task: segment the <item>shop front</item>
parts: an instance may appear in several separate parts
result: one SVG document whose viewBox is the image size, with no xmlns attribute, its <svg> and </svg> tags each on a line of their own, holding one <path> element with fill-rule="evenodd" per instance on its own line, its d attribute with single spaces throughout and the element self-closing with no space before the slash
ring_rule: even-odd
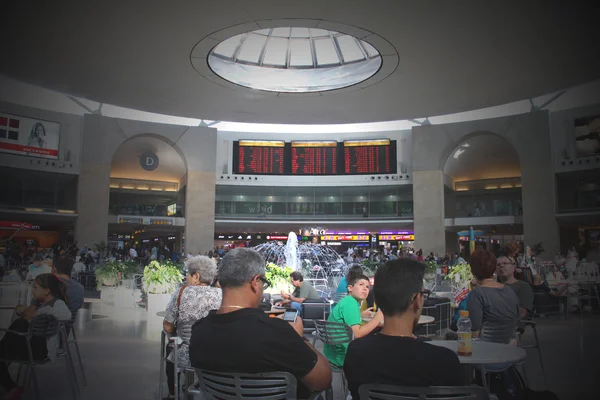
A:
<svg viewBox="0 0 600 400">
<path fill-rule="evenodd" d="M 414 232 L 410 231 L 391 232 L 387 231 L 385 232 L 379 232 L 377 235 L 377 248 L 382 247 L 385 249 L 390 250 L 408 248 L 413 248 L 414 244 Z"/>
</svg>

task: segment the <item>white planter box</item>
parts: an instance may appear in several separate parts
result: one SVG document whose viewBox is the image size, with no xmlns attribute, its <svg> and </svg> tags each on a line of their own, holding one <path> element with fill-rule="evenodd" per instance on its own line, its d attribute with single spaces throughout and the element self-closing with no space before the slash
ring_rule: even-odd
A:
<svg viewBox="0 0 600 400">
<path fill-rule="evenodd" d="M 164 312 L 173 294 L 150 294 L 149 292 L 147 301 L 148 317 L 155 316 L 157 312 Z"/>
<path fill-rule="evenodd" d="M 100 292 L 100 298 L 102 302 L 110 303 L 114 303 L 115 297 L 115 291 L 116 291 L 115 287 L 109 286 L 102 286 Z"/>
<path fill-rule="evenodd" d="M 114 302 L 115 306 L 123 308 L 133 308 L 134 304 L 133 289 L 129 289 L 124 286 L 119 286 L 115 289 L 114 298 Z M 137 299 L 139 301 L 139 295 Z"/>
</svg>

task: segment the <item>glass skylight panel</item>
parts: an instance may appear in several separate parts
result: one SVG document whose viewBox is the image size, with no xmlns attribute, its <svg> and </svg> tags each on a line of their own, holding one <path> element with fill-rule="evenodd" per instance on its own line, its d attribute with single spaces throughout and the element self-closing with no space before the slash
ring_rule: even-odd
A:
<svg viewBox="0 0 600 400">
<path fill-rule="evenodd" d="M 296 27 L 292 27 L 291 30 L 291 37 L 294 38 L 309 38 L 309 30 L 308 28 Z"/>
<path fill-rule="evenodd" d="M 270 33 L 271 29 L 262 29 L 260 30 L 254 31 L 254 33 L 263 35 L 268 36 Z"/>
<path fill-rule="evenodd" d="M 268 65 L 277 66 L 284 68 L 286 65 L 286 61 L 288 43 L 288 39 L 275 37 L 271 37 L 267 44 L 263 62 L 264 65 Z"/>
<path fill-rule="evenodd" d="M 343 59 L 345 63 L 361 60 L 365 58 L 361 50 L 353 37 L 346 35 L 342 36 L 338 36 L 337 41 L 339 45 Z"/>
<path fill-rule="evenodd" d="M 270 35 L 278 37 L 283 37 L 288 38 L 290 34 L 290 27 L 285 27 L 281 28 L 274 28 L 272 34 Z"/>
<path fill-rule="evenodd" d="M 249 33 L 243 43 L 239 53 L 237 59 L 243 61 L 254 63 L 258 63 L 262 49 L 267 39 L 265 36 Z"/>
<path fill-rule="evenodd" d="M 314 40 L 314 44 L 317 58 L 317 63 L 319 66 L 326 65 L 340 64 L 340 61 L 333 43 L 332 39 L 329 37 L 326 38 Z"/>
<path fill-rule="evenodd" d="M 374 57 L 379 56 L 379 53 L 372 45 L 365 41 L 362 41 L 361 43 L 366 50 L 370 58 Z"/>
<path fill-rule="evenodd" d="M 309 28 L 311 35 L 313 38 L 324 37 L 329 37 L 329 31 L 321 29 L 315 28 Z"/>
<path fill-rule="evenodd" d="M 237 35 L 222 42 L 214 48 L 214 53 L 228 58 L 232 58 L 236 49 L 240 42 L 242 35 Z"/>
<path fill-rule="evenodd" d="M 312 66 L 313 64 L 312 55 L 309 40 L 305 39 L 290 39 L 290 66 Z"/>
</svg>

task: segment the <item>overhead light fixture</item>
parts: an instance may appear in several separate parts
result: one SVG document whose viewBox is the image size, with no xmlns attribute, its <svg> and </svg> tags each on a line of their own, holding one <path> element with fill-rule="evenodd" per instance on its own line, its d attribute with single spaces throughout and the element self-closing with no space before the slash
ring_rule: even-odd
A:
<svg viewBox="0 0 600 400">
<path fill-rule="evenodd" d="M 512 184 L 504 184 L 500 186 L 501 189 L 510 188 L 514 188 L 514 185 Z"/>
<path fill-rule="evenodd" d="M 177 189 L 173 188 L 165 188 L 164 190 L 168 192 L 177 192 Z"/>
<path fill-rule="evenodd" d="M 42 212 L 45 211 L 41 208 L 25 208 L 25 211 L 30 212 Z"/>
<path fill-rule="evenodd" d="M 70 210 L 58 209 L 57 212 L 63 214 L 75 214 L 75 211 L 74 210 Z"/>
<path fill-rule="evenodd" d="M 154 191 L 162 191 L 165 189 L 158 187 L 153 187 L 149 190 Z"/>
<path fill-rule="evenodd" d="M 458 187 L 454 190 L 457 191 L 467 191 L 470 189 L 467 187 Z"/>
<path fill-rule="evenodd" d="M 114 188 L 117 189 L 121 187 L 117 184 L 112 184 L 111 183 L 110 188 Z"/>
<path fill-rule="evenodd" d="M 120 188 L 129 190 L 133 190 L 136 188 L 132 186 L 123 186 Z"/>
<path fill-rule="evenodd" d="M 139 190 L 149 190 L 149 187 L 147 186 L 137 186 L 136 189 Z"/>
<path fill-rule="evenodd" d="M 486 185 L 485 188 L 485 190 L 493 190 L 498 189 L 498 185 Z"/>
</svg>

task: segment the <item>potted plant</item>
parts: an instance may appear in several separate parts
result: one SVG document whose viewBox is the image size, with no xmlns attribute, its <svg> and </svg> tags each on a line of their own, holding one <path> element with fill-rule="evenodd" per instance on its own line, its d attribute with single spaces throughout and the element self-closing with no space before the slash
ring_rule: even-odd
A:
<svg viewBox="0 0 600 400">
<path fill-rule="evenodd" d="M 130 308 L 134 306 L 136 295 L 134 292 L 135 286 L 135 282 L 134 275 L 140 273 L 141 271 L 138 263 L 131 261 L 127 261 L 123 262 L 117 262 L 119 271 L 119 285 L 115 288 L 114 303 L 119 306 Z M 139 298 L 139 291 L 138 296 Z"/>
<path fill-rule="evenodd" d="M 172 295 L 177 289 L 182 282 L 183 277 L 178 266 L 170 262 L 161 263 L 153 259 L 145 268 L 142 281 L 144 290 L 148 296 L 147 305 L 148 315 L 154 315 L 159 311 L 164 311 Z"/>
<path fill-rule="evenodd" d="M 291 284 L 290 275 L 293 271 L 291 267 L 281 267 L 273 263 L 268 263 L 265 267 L 265 276 L 267 280 L 272 284 L 266 291 L 266 293 L 275 294 L 280 294 L 282 290 L 290 294 L 293 288 Z"/>
<path fill-rule="evenodd" d="M 473 277 L 470 264 L 466 263 L 461 263 L 453 265 L 449 268 L 449 272 L 445 279 L 449 279 L 451 287 L 456 296 L 457 293 L 463 290 L 468 290 L 471 281 Z"/>
<path fill-rule="evenodd" d="M 118 262 L 114 261 L 108 261 L 96 267 L 95 272 L 97 288 L 101 293 L 101 300 L 110 302 L 114 301 L 114 296 L 115 288 L 119 282 L 120 278 L 121 268 Z"/>
</svg>

